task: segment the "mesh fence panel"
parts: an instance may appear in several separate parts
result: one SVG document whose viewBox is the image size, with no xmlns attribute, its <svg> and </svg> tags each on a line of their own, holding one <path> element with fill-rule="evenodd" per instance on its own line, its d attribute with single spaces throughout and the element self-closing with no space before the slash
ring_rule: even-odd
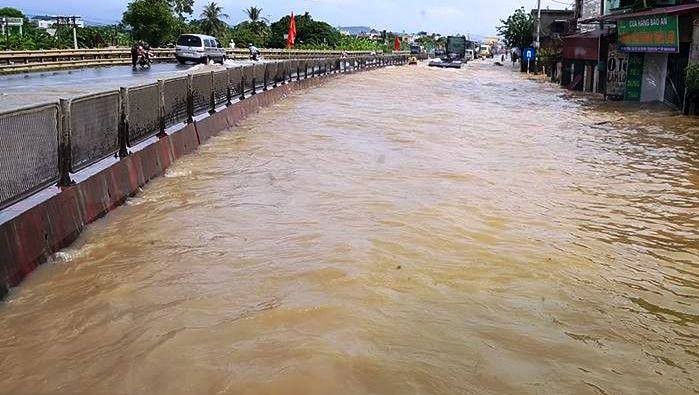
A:
<svg viewBox="0 0 699 395">
<path fill-rule="evenodd" d="M 253 87 L 253 78 L 255 78 L 255 65 L 250 65 L 248 66 L 244 66 L 242 69 L 242 74 L 244 78 L 244 88 L 246 92 L 252 91 Z"/>
<path fill-rule="evenodd" d="M 263 83 L 266 67 L 267 66 L 263 63 L 258 63 L 254 65 L 254 71 L 253 75 L 256 80 L 256 84 L 260 87 Z"/>
<path fill-rule="evenodd" d="M 228 70 L 222 70 L 214 72 L 213 77 L 213 87 L 215 102 L 216 105 L 220 105 L 227 102 L 228 94 Z"/>
<path fill-rule="evenodd" d="M 285 81 L 287 77 L 288 73 L 288 62 L 286 61 L 282 61 L 277 63 L 277 68 L 276 73 L 275 80 L 277 83 L 281 83 Z"/>
<path fill-rule="evenodd" d="M 53 182 L 58 181 L 58 104 L 49 104 L 30 108 L 0 115 L 0 181 L 0 209 Z"/>
<path fill-rule="evenodd" d="M 130 88 L 128 90 L 128 115 L 129 119 L 128 140 L 129 146 L 132 146 L 143 140 L 156 134 L 159 132 L 159 107 L 160 97 L 157 83 L 148 85 Z"/>
<path fill-rule="evenodd" d="M 274 77 L 275 77 L 277 68 L 277 63 L 275 62 L 271 62 L 266 64 L 265 71 L 265 81 L 266 81 L 268 85 L 272 85 Z"/>
<path fill-rule="evenodd" d="M 193 111 L 196 116 L 210 110 L 212 86 L 211 75 L 210 73 L 203 73 L 199 74 L 193 74 L 192 79 Z"/>
<path fill-rule="evenodd" d="M 187 106 L 188 86 L 187 77 L 177 77 L 179 78 L 168 79 L 164 81 L 163 88 L 164 110 L 164 116 L 165 126 L 168 127 L 181 123 L 186 122 L 187 118 Z"/>
<path fill-rule="evenodd" d="M 91 95 L 71 100 L 70 108 L 71 146 L 71 171 L 75 172 L 96 162 L 118 151 L 118 133 L 120 109 L 119 91 Z"/>
<path fill-rule="evenodd" d="M 291 63 L 291 70 L 290 74 L 295 77 L 300 66 L 300 61 L 298 60 L 292 60 Z"/>
<path fill-rule="evenodd" d="M 232 68 L 228 69 L 228 78 L 230 86 L 232 98 L 238 98 L 242 93 L 242 67 Z"/>
</svg>

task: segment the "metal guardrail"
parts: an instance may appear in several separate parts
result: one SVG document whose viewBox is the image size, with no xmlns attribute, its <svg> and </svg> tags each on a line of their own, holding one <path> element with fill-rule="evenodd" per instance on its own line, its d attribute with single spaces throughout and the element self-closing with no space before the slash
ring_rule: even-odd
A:
<svg viewBox="0 0 699 395">
<path fill-rule="evenodd" d="M 216 108 L 250 96 L 261 90 L 266 90 L 296 80 L 335 73 L 347 73 L 362 69 L 404 64 L 409 60 L 407 55 L 356 56 L 341 58 L 308 59 L 256 64 L 161 80 L 157 83 L 92 94 L 70 100 L 62 99 L 57 103 L 29 107 L 0 114 L 0 210 L 53 183 L 62 186 L 71 185 L 71 174 L 110 156 L 126 157 L 129 148 L 151 137 L 165 135 L 166 128 L 192 121 L 199 114 L 216 112 Z"/>
<path fill-rule="evenodd" d="M 0 114 L 0 181 L 0 209 L 19 200 L 44 187 L 58 181 L 59 174 L 58 163 L 58 143 L 61 126 L 60 119 L 60 112 L 58 103 L 49 103 Z"/>
<path fill-rule="evenodd" d="M 47 70 L 127 64 L 131 63 L 131 49 L 124 47 L 117 48 L 62 50 L 16 51 L 6 51 L 0 52 L 0 74 L 5 74 Z M 344 53 L 350 56 L 367 56 L 372 54 L 368 51 L 302 50 L 274 49 L 262 49 L 261 53 L 264 58 L 271 60 L 298 58 L 339 57 Z M 174 48 L 155 48 L 151 50 L 153 62 L 176 62 Z M 247 49 L 226 49 L 227 57 L 236 60 L 248 59 L 249 55 Z M 395 52 L 399 55 L 406 55 L 406 52 Z"/>
</svg>

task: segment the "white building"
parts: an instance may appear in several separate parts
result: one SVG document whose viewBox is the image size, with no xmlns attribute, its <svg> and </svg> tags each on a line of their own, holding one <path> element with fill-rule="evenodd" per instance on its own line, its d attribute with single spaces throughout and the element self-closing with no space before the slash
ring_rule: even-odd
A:
<svg viewBox="0 0 699 395">
<path fill-rule="evenodd" d="M 85 24 L 81 16 L 76 16 L 74 21 L 72 17 L 56 16 L 51 16 L 45 15 L 43 16 L 35 16 L 31 18 L 31 22 L 37 25 L 38 28 L 46 30 L 55 29 L 56 25 L 59 24 L 63 26 L 67 25 L 72 26 L 75 22 L 76 27 L 83 28 Z"/>
</svg>

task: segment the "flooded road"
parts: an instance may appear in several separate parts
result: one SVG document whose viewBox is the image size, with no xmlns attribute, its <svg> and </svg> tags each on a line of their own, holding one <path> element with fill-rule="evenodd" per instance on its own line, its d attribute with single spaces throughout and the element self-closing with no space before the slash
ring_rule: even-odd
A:
<svg viewBox="0 0 699 395">
<path fill-rule="evenodd" d="M 0 392 L 11 394 L 285 394 L 638 393 L 689 394 L 699 392 L 699 125 L 698 121 L 646 108 L 600 104 L 569 96 L 554 85 L 528 80 L 506 68 L 476 62 L 465 69 L 391 68 L 337 78 L 262 111 L 179 162 L 123 206 L 89 227 L 76 244 L 31 275 L 0 307 Z"/>
</svg>

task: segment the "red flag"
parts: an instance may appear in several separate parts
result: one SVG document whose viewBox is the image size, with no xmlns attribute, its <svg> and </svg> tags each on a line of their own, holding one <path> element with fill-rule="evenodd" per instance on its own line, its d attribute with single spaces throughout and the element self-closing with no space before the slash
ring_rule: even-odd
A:
<svg viewBox="0 0 699 395">
<path fill-rule="evenodd" d="M 394 42 L 394 51 L 399 51 L 401 48 L 401 44 L 399 39 L 396 35 Z"/>
<path fill-rule="evenodd" d="M 287 41 L 287 45 L 288 49 L 293 47 L 295 43 L 296 33 L 296 25 L 294 13 L 292 12 L 290 20 L 288 35 Z"/>
</svg>

